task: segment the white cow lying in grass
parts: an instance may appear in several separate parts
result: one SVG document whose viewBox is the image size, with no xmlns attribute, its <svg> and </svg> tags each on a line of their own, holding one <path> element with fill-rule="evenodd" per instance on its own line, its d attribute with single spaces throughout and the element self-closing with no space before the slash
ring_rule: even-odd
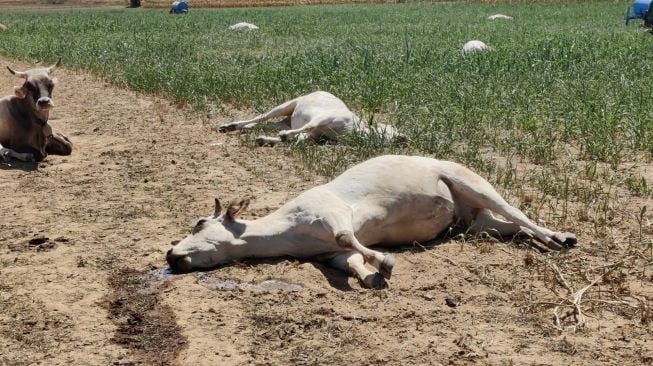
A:
<svg viewBox="0 0 653 366">
<path fill-rule="evenodd" d="M 490 16 L 486 19 L 491 20 L 513 20 L 513 18 L 509 16 L 502 14 L 495 14 Z"/>
<path fill-rule="evenodd" d="M 331 94 L 323 91 L 317 91 L 299 97 L 284 103 L 263 114 L 251 119 L 224 124 L 218 127 L 218 132 L 226 132 L 246 128 L 250 128 L 261 122 L 280 117 L 286 117 L 285 123 L 289 119 L 290 129 L 280 131 L 277 137 L 259 136 L 256 140 L 260 146 L 265 145 L 271 146 L 279 142 L 288 140 L 296 136 L 299 141 L 310 138 L 316 141 L 325 138 L 335 140 L 340 136 L 356 131 L 367 134 L 373 131 L 364 123 L 347 107 L 343 101 Z M 403 140 L 404 136 L 392 126 L 379 123 L 375 128 L 374 132 L 388 141 L 397 140 Z"/>
<path fill-rule="evenodd" d="M 483 42 L 478 40 L 472 40 L 465 43 L 462 50 L 463 54 L 478 52 L 489 51 L 492 49 Z"/>
<path fill-rule="evenodd" d="M 198 221 L 191 234 L 167 252 L 166 260 L 174 272 L 182 272 L 211 267 L 239 259 L 287 256 L 302 258 L 310 257 L 329 262 L 333 266 L 356 276 L 366 288 L 380 288 L 386 286 L 385 279 L 389 279 L 395 262 L 392 256 L 367 247 L 379 244 L 387 246 L 407 244 L 431 240 L 454 224 L 462 224 L 469 233 L 487 232 L 499 236 L 510 236 L 520 232 L 530 234 L 551 249 L 557 250 L 575 245 L 576 237 L 572 234 L 551 231 L 532 222 L 521 211 L 507 203 L 486 180 L 459 164 L 422 157 L 398 156 L 389 155 L 371 159 L 351 168 L 329 183 L 308 190 L 267 216 L 251 221 L 236 218 L 248 206 L 248 200 L 229 205 L 224 213 L 218 200 L 212 215 Z M 366 261 L 378 271 L 371 271 L 365 266 Z M 505 220 L 495 217 L 493 213 L 499 213 Z"/>
<path fill-rule="evenodd" d="M 255 30 L 259 29 L 256 25 L 249 23 L 244 22 L 240 22 L 230 26 L 229 29 L 234 30 Z"/>
</svg>

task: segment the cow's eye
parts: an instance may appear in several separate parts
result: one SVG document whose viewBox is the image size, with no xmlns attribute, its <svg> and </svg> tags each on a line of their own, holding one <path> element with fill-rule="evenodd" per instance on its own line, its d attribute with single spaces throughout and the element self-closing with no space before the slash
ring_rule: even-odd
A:
<svg viewBox="0 0 653 366">
<path fill-rule="evenodd" d="M 26 82 L 24 85 L 24 86 L 28 91 L 33 92 L 37 91 L 36 85 L 35 87 L 32 83 L 28 82 Z"/>
<path fill-rule="evenodd" d="M 192 233 L 195 234 L 202 230 L 206 221 L 205 219 L 200 219 L 193 228 Z"/>
</svg>

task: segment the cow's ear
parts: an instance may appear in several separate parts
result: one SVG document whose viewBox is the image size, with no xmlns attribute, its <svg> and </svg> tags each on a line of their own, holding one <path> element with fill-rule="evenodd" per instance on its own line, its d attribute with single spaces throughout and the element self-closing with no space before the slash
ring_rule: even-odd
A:
<svg viewBox="0 0 653 366">
<path fill-rule="evenodd" d="M 26 89 L 22 86 L 18 86 L 14 88 L 15 96 L 19 99 L 23 99 L 26 97 L 27 93 Z"/>
<path fill-rule="evenodd" d="M 219 216 L 220 216 L 222 209 L 219 199 L 216 197 L 214 200 L 215 204 L 214 213 L 213 212 L 213 217 L 216 218 Z"/>
<path fill-rule="evenodd" d="M 248 199 L 244 199 L 239 202 L 233 202 L 228 206 L 226 214 L 226 218 L 230 220 L 233 220 L 239 216 L 248 206 L 250 202 L 250 200 Z"/>
<path fill-rule="evenodd" d="M 58 79 L 59 78 L 55 77 L 51 79 L 52 84 L 55 85 L 58 83 Z"/>
</svg>

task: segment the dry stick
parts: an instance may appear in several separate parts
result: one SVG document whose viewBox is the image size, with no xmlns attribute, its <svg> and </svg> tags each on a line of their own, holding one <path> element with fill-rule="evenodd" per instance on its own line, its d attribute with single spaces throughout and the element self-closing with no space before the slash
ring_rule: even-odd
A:
<svg viewBox="0 0 653 366">
<path fill-rule="evenodd" d="M 550 264 L 562 286 L 566 288 L 570 295 L 571 296 L 564 301 L 570 302 L 574 306 L 574 311 L 570 314 L 566 314 L 563 319 L 567 318 L 569 315 L 573 315 L 577 323 L 573 326 L 574 332 L 585 326 L 585 317 L 582 312 L 581 305 L 582 297 L 587 290 L 603 279 L 603 277 L 614 270 L 614 267 L 621 262 L 618 262 L 609 270 L 600 275 L 596 278 L 588 285 L 581 289 L 575 292 L 573 290 L 566 280 L 557 266 L 553 263 Z M 554 308 L 553 312 L 556 319 L 556 326 L 560 329 L 561 327 L 560 322 L 560 318 L 558 314 L 558 310 L 562 303 Z"/>
</svg>

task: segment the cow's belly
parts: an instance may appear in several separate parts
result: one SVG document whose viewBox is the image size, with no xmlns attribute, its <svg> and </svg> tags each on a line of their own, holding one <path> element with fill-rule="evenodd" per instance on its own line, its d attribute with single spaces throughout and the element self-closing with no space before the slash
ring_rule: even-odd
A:
<svg viewBox="0 0 653 366">
<path fill-rule="evenodd" d="M 435 195 L 428 197 L 419 197 L 398 207 L 392 207 L 388 208 L 380 207 L 375 208 L 370 218 L 360 223 L 356 235 L 360 242 L 369 246 L 378 244 L 391 245 L 409 244 L 413 242 L 423 242 L 433 239 L 450 226 L 454 220 L 454 204 L 448 195 Z"/>
</svg>

